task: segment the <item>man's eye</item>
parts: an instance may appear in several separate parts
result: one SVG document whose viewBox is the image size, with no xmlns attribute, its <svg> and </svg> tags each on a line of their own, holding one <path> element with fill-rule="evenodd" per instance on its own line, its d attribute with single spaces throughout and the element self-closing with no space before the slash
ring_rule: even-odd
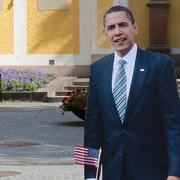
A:
<svg viewBox="0 0 180 180">
<path fill-rule="evenodd" d="M 121 23 L 120 22 L 119 27 L 127 27 L 128 25 L 128 23 Z"/>
<path fill-rule="evenodd" d="M 112 30 L 114 26 L 108 26 L 107 28 L 108 30 Z"/>
</svg>

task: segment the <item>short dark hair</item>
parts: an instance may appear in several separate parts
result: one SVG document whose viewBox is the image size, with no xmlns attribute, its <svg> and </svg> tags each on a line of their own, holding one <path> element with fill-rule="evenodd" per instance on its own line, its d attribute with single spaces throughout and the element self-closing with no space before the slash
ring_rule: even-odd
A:
<svg viewBox="0 0 180 180">
<path fill-rule="evenodd" d="M 103 18 L 103 23 L 105 27 L 105 19 L 107 15 L 111 13 L 116 12 L 124 11 L 126 14 L 128 18 L 131 22 L 133 25 L 135 22 L 135 20 L 133 14 L 129 8 L 128 10 L 128 8 L 123 6 L 117 5 L 118 6 L 113 6 L 108 9 L 105 14 Z"/>
</svg>

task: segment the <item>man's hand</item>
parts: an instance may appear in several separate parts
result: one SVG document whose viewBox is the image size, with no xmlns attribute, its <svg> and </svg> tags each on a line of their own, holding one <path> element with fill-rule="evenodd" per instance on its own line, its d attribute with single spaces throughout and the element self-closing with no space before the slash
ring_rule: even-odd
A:
<svg viewBox="0 0 180 180">
<path fill-rule="evenodd" d="M 180 177 L 174 176 L 168 176 L 167 180 L 180 180 Z"/>
</svg>

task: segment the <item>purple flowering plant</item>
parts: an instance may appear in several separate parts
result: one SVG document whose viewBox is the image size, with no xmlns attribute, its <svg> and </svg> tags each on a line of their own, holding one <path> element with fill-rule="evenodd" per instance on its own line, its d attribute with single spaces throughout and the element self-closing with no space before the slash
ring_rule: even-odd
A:
<svg viewBox="0 0 180 180">
<path fill-rule="evenodd" d="M 38 70 L 32 71 L 31 70 L 19 71 L 12 69 L 8 69 L 10 70 L 0 70 L 1 76 L 1 86 L 2 92 L 6 92 L 11 91 L 15 92 L 26 91 L 35 91 L 47 84 L 47 83 L 55 78 L 53 75 L 44 73 Z"/>
</svg>

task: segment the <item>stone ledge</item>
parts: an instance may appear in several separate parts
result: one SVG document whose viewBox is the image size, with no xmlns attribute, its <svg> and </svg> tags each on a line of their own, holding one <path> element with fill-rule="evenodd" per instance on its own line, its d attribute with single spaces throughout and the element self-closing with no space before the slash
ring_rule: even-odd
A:
<svg viewBox="0 0 180 180">
<path fill-rule="evenodd" d="M 1 98 L 3 101 L 7 101 L 9 100 L 13 101 L 17 100 L 22 101 L 36 101 L 47 102 L 47 92 L 2 92 L 1 94 Z"/>
</svg>

